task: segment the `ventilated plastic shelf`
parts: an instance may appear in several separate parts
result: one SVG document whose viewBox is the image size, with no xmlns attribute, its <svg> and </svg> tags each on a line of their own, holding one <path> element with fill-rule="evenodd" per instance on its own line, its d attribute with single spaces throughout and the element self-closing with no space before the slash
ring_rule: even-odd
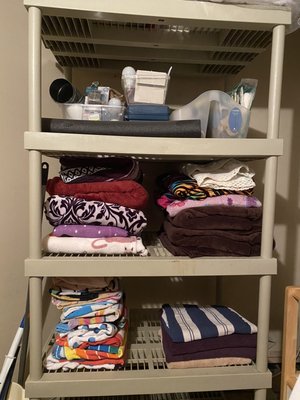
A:
<svg viewBox="0 0 300 400">
<path fill-rule="evenodd" d="M 146 309 L 144 310 L 130 310 L 130 331 L 128 341 L 129 345 L 126 365 L 123 370 L 113 371 L 95 371 L 49 372 L 44 370 L 40 381 L 34 381 L 29 378 L 26 383 L 26 396 L 36 398 L 74 396 L 97 396 L 134 395 L 207 391 L 214 391 L 252 389 L 257 389 L 271 387 L 271 372 L 258 372 L 255 364 L 244 366 L 239 365 L 227 367 L 179 369 L 168 369 L 159 335 L 160 324 L 159 319 L 159 309 Z"/>
<path fill-rule="evenodd" d="M 40 150 L 44 155 L 57 156 L 63 154 L 117 154 L 140 157 L 144 159 L 174 159 L 174 160 L 215 158 L 218 157 L 230 157 L 251 158 L 256 159 L 282 155 L 283 151 L 283 139 L 227 139 L 177 138 L 151 137 L 125 137 L 105 135 L 72 134 L 43 132 L 25 132 L 24 141 L 25 150 Z"/>
<path fill-rule="evenodd" d="M 272 29 L 276 24 L 290 24 L 290 12 L 287 8 L 271 5 L 263 7 L 255 7 L 247 5 L 215 4 L 211 2 L 172 0 L 142 2 L 137 0 L 126 1 L 118 0 L 88 0 L 75 0 L 71 2 L 67 0 L 24 0 L 25 7 L 36 6 L 42 10 L 42 38 L 45 46 L 51 50 L 59 64 L 64 67 L 107 68 L 121 70 L 126 60 L 137 63 L 140 68 L 146 68 L 149 61 L 160 70 L 166 70 L 173 64 L 173 74 L 185 72 L 199 74 L 225 75 L 238 73 L 271 43 Z"/>
</svg>

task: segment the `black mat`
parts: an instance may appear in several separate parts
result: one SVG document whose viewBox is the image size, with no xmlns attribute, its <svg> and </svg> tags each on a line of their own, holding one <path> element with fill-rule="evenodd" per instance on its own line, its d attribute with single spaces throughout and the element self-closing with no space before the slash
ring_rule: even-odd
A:
<svg viewBox="0 0 300 400">
<path fill-rule="evenodd" d="M 201 138 L 201 120 L 165 121 L 98 121 L 76 120 L 62 119 L 42 118 L 42 131 L 48 132 L 82 134 L 103 135 L 132 136 L 141 137 L 167 137 L 190 138 Z"/>
</svg>

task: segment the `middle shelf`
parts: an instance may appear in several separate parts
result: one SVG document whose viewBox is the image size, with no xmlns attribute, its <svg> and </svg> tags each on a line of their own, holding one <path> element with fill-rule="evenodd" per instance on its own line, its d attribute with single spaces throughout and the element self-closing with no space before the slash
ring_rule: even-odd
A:
<svg viewBox="0 0 300 400">
<path fill-rule="evenodd" d="M 25 276 L 37 276 L 41 277 L 46 276 L 52 277 L 59 276 L 109 276 L 130 277 L 139 276 L 143 277 L 160 276 L 212 276 L 275 275 L 277 272 L 277 261 L 274 257 L 266 259 L 261 257 L 208 257 L 194 258 L 173 256 L 162 246 L 159 240 L 155 240 L 147 246 L 149 254 L 147 257 L 135 256 L 106 256 L 79 254 L 44 254 L 41 259 L 25 259 Z"/>
<path fill-rule="evenodd" d="M 203 159 L 207 158 L 226 157 L 235 157 L 256 159 L 274 156 L 279 156 L 283 154 L 283 139 L 277 139 L 227 139 L 181 138 L 149 137 L 144 137 L 101 135 L 77 134 L 45 132 L 25 132 L 24 137 L 25 150 L 37 150 L 48 156 L 64 153 L 81 154 L 87 153 L 94 154 L 120 154 L 130 156 L 142 157 L 151 160 L 151 157 L 156 160 L 161 157 L 165 160 Z"/>
</svg>

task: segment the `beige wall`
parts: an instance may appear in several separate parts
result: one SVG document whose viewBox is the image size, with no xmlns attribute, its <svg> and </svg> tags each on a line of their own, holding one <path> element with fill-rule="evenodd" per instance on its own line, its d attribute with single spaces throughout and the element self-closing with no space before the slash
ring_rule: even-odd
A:
<svg viewBox="0 0 300 400">
<path fill-rule="evenodd" d="M 1 365 L 23 313 L 25 305 L 27 282 L 23 275 L 23 261 L 28 252 L 28 212 L 28 163 L 27 154 L 23 149 L 23 132 L 27 126 L 27 14 L 20 0 L 11 0 L 2 7 L 0 18 L 1 80 L 0 91 L 1 113 L 0 124 L 1 196 L 1 214 L 2 230 L 0 234 L 0 310 L 2 321 L 0 325 L 0 365 Z M 283 290 L 287 284 L 300 284 L 299 253 L 299 169 L 298 158 L 300 135 L 300 82 L 298 72 L 300 68 L 300 57 L 298 51 L 300 35 L 299 31 L 287 37 L 280 135 L 285 138 L 285 153 L 279 162 L 279 171 L 276 216 L 275 240 L 277 244 L 276 249 L 279 259 L 279 275 L 273 279 L 273 288 L 271 322 L 272 335 L 277 338 L 276 333 L 281 330 L 282 318 Z M 243 72 L 243 76 L 255 77 L 259 78 L 259 87 L 252 115 L 251 125 L 258 131 L 266 131 L 266 94 L 268 83 L 268 66 L 269 53 L 258 57 L 248 70 Z M 234 278 L 225 282 L 225 298 L 232 304 L 241 304 L 241 295 L 243 299 L 241 307 L 246 313 L 255 318 L 252 304 L 255 279 L 250 280 Z M 60 75 L 50 52 L 43 50 L 43 114 L 49 116 L 59 116 L 59 111 L 56 106 L 50 99 L 47 92 L 50 82 Z M 205 88 L 220 88 L 221 80 L 210 79 L 195 85 L 194 81 L 188 80 L 171 85 L 171 96 L 180 88 L 181 98 L 172 98 L 173 103 L 188 102 Z M 90 74 L 85 79 L 82 72 L 73 74 L 79 85 L 83 86 L 95 78 Z M 262 193 L 261 163 L 257 163 L 258 177 L 258 194 Z M 183 89 L 189 85 L 189 91 L 184 93 Z M 242 292 L 236 289 L 242 285 Z M 51 172 L 55 171 L 55 162 Z"/>
<path fill-rule="evenodd" d="M 1 114 L 0 123 L 1 153 L 0 160 L 1 166 L 0 170 L 2 186 L 1 195 L 1 210 L 0 265 L 1 272 L 0 291 L 0 312 L 3 318 L 0 327 L 0 357 L 1 363 L 11 341 L 11 337 L 14 333 L 24 312 L 26 280 L 23 276 L 23 259 L 27 252 L 27 226 L 28 219 L 26 211 L 28 206 L 27 183 L 28 179 L 27 162 L 27 155 L 23 148 L 23 132 L 27 124 L 26 106 L 27 86 L 27 70 L 26 13 L 20 2 L 15 1 L 7 3 L 2 9 L 0 16 L 1 24 L 0 46 L 2 55 L 0 65 L 1 87 L 0 104 Z"/>
</svg>

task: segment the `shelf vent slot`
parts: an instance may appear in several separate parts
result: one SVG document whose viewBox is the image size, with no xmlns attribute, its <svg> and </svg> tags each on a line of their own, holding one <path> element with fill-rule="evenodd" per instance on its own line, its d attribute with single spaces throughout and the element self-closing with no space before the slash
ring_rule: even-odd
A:
<svg viewBox="0 0 300 400">
<path fill-rule="evenodd" d="M 89 26 L 88 20 L 75 18 L 50 16 L 43 16 L 42 23 L 42 35 L 51 35 L 65 37 L 77 37 L 92 38 Z"/>
<path fill-rule="evenodd" d="M 233 65 L 235 66 L 229 65 L 222 65 L 208 64 L 204 66 L 202 70 L 202 73 L 209 74 L 214 74 L 216 75 L 221 74 L 219 75 L 226 74 L 236 74 L 241 71 L 244 67 L 244 65 L 238 66 L 240 65 Z"/>
<path fill-rule="evenodd" d="M 78 53 L 95 54 L 95 49 L 93 44 L 85 43 L 78 43 L 62 41 L 53 41 L 45 40 L 44 43 L 47 49 L 48 48 L 54 52 L 67 52 Z"/>
<path fill-rule="evenodd" d="M 100 68 L 101 66 L 101 60 L 96 58 L 86 57 L 80 57 L 60 56 L 56 56 L 56 58 L 59 64 L 64 67 L 79 67 L 86 68 L 84 67 L 95 68 Z"/>
<path fill-rule="evenodd" d="M 230 61 L 250 62 L 251 61 L 255 58 L 256 54 L 252 53 L 229 52 L 214 52 L 212 58 L 213 60 Z"/>
<path fill-rule="evenodd" d="M 239 30 L 230 30 L 224 38 L 222 42 L 222 45 L 230 47 L 241 47 L 256 48 L 260 48 L 264 49 L 271 43 L 272 37 L 272 33 L 268 31 L 261 31 Z"/>
<path fill-rule="evenodd" d="M 154 24 L 146 23 L 133 23 L 127 22 L 105 21 L 98 21 L 94 20 L 92 21 L 91 22 L 91 27 L 96 30 L 100 28 L 104 29 L 108 29 L 114 28 L 120 30 L 120 31 L 130 29 L 128 30 L 139 31 L 169 30 L 171 29 L 171 25 Z"/>
</svg>

